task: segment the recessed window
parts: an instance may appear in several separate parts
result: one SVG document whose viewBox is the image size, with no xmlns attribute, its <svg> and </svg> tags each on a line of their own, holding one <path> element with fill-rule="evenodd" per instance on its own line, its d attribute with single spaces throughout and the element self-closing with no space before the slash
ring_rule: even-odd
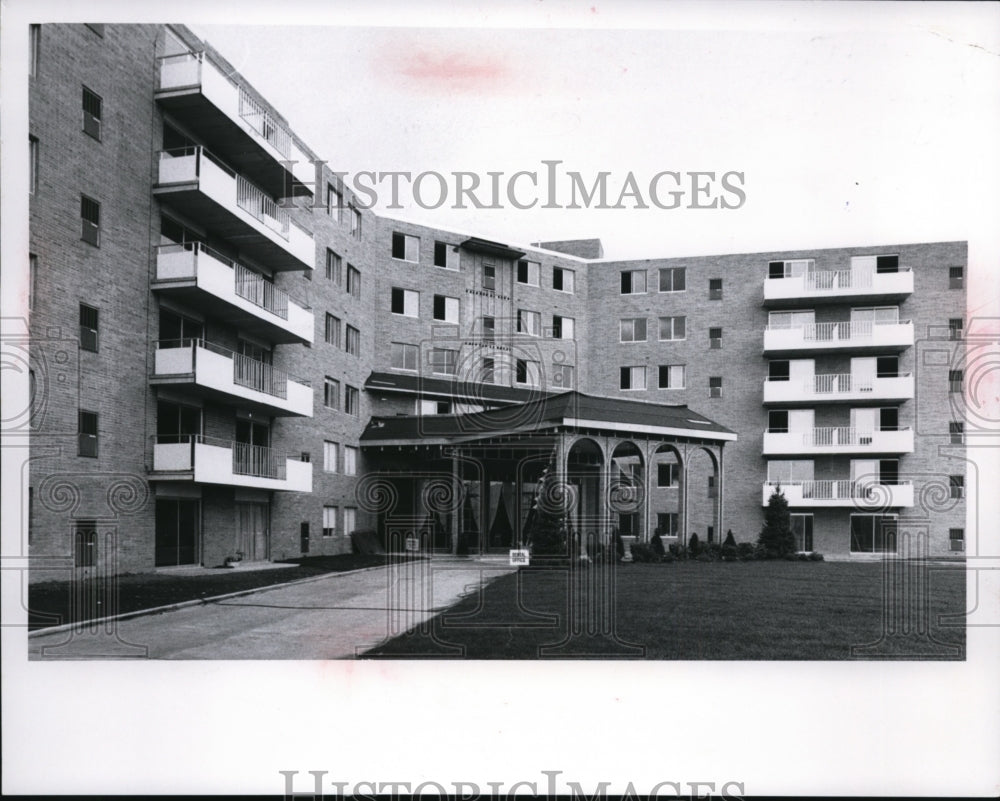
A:
<svg viewBox="0 0 1000 801">
<path fill-rule="evenodd" d="M 851 514 L 850 519 L 850 552 L 856 552 L 891 553 L 896 551 L 896 535 L 898 523 L 897 515 L 879 515 Z"/>
<path fill-rule="evenodd" d="M 768 413 L 768 422 L 767 433 L 788 433 L 789 427 L 789 414 L 787 410 L 770 410 Z"/>
<path fill-rule="evenodd" d="M 564 292 L 571 293 L 575 293 L 575 271 L 565 268 L 553 267 L 553 289 Z"/>
<path fill-rule="evenodd" d="M 362 217 L 360 211 L 352 205 L 350 205 L 351 235 L 357 239 L 361 239 L 362 233 Z"/>
<path fill-rule="evenodd" d="M 350 385 L 345 385 L 344 411 L 348 414 L 357 417 L 360 413 L 360 392 L 357 388 Z"/>
<path fill-rule="evenodd" d="M 950 444 L 964 444 L 964 422 L 958 421 L 953 421 L 949 423 L 949 428 Z"/>
<path fill-rule="evenodd" d="M 540 385 L 540 366 L 539 361 L 523 359 L 517 359 L 515 366 L 515 380 L 517 384 L 536 386 Z"/>
<path fill-rule="evenodd" d="M 958 475 L 949 475 L 949 481 L 950 497 L 953 499 L 960 499 L 964 498 L 964 476 Z"/>
<path fill-rule="evenodd" d="M 325 329 L 324 336 L 327 343 L 339 348 L 341 345 L 341 319 L 331 314 L 327 313 L 325 316 Z"/>
<path fill-rule="evenodd" d="M 323 518 L 322 537 L 327 538 L 335 536 L 337 527 L 337 517 L 338 507 L 334 506 L 323 506 Z"/>
<path fill-rule="evenodd" d="M 356 517 L 357 509 L 354 507 L 344 507 L 344 534 L 350 536 L 356 529 Z"/>
<path fill-rule="evenodd" d="M 949 528 L 949 533 L 950 551 L 964 551 L 964 528 Z"/>
<path fill-rule="evenodd" d="M 646 270 L 630 270 L 620 272 L 620 294 L 624 295 L 629 294 L 644 294 L 646 291 Z"/>
<path fill-rule="evenodd" d="M 686 287 L 686 268 L 682 267 L 675 267 L 673 268 L 661 268 L 659 271 L 659 292 L 676 292 L 685 291 Z"/>
<path fill-rule="evenodd" d="M 340 381 L 327 376 L 324 381 L 324 407 L 332 409 L 339 409 L 340 405 Z"/>
<path fill-rule="evenodd" d="M 660 488 L 675 488 L 679 485 L 680 465 L 675 462 L 662 462 L 657 464 L 657 486 Z"/>
<path fill-rule="evenodd" d="M 434 295 L 433 300 L 433 319 L 439 321 L 456 324 L 459 322 L 459 302 L 458 298 L 451 297 L 440 295 Z"/>
<path fill-rule="evenodd" d="M 709 382 L 710 398 L 720 398 L 722 394 L 722 377 L 718 376 L 709 377 Z"/>
<path fill-rule="evenodd" d="M 657 525 L 657 529 L 661 537 L 676 538 L 679 532 L 679 514 L 675 512 L 658 512 L 656 517 Z"/>
<path fill-rule="evenodd" d="M 429 355 L 432 372 L 439 374 L 450 375 L 455 375 L 457 371 L 458 350 L 452 349 L 434 347 L 431 351 Z"/>
<path fill-rule="evenodd" d="M 552 338 L 571 340 L 575 339 L 575 322 L 574 318 L 557 315 L 553 315 L 552 328 Z"/>
<path fill-rule="evenodd" d="M 82 95 L 83 121 L 83 131 L 100 142 L 101 139 L 102 113 L 102 98 L 87 88 L 83 86 Z"/>
<path fill-rule="evenodd" d="M 814 259 L 800 259 L 796 260 L 774 261 L 769 262 L 768 279 L 778 279 L 804 276 L 814 271 L 815 263 Z"/>
<path fill-rule="evenodd" d="M 495 340 L 496 324 L 495 316 L 484 316 L 482 319 L 482 337 L 484 341 L 492 342 Z"/>
<path fill-rule="evenodd" d="M 949 289 L 964 289 L 964 267 L 960 266 L 954 266 L 949 268 Z"/>
<path fill-rule="evenodd" d="M 98 536 L 96 520 L 80 520 L 74 522 L 74 567 L 94 567 L 96 562 L 96 553 L 98 545 Z"/>
<path fill-rule="evenodd" d="M 339 466 L 339 443 L 332 441 L 324 441 L 324 471 L 332 473 L 338 472 Z"/>
<path fill-rule="evenodd" d="M 960 340 L 963 338 L 964 324 L 964 318 L 951 318 L 949 321 L 949 336 L 951 340 Z"/>
<path fill-rule="evenodd" d="M 496 287 L 496 270 L 495 265 L 489 264 L 484 264 L 482 276 L 483 282 L 483 289 L 493 291 Z"/>
<path fill-rule="evenodd" d="M 721 300 L 723 295 L 723 280 L 719 278 L 709 280 L 709 300 Z"/>
<path fill-rule="evenodd" d="M 36 76 L 38 71 L 40 48 L 40 25 L 32 23 L 29 27 L 29 75 L 32 77 Z"/>
<path fill-rule="evenodd" d="M 722 327 L 714 327 L 709 329 L 709 345 L 710 349 L 722 349 Z"/>
<path fill-rule="evenodd" d="M 658 370 L 658 388 L 663 389 L 683 389 L 685 386 L 685 365 L 659 365 Z"/>
<path fill-rule="evenodd" d="M 393 342 L 391 345 L 391 367 L 394 369 L 414 371 L 418 370 L 418 359 L 419 349 L 416 344 Z"/>
<path fill-rule="evenodd" d="M 339 222 L 342 222 L 343 216 L 343 194 L 331 184 L 327 184 L 326 205 L 328 214 Z"/>
<path fill-rule="evenodd" d="M 796 551 L 801 552 L 811 552 L 814 550 L 813 545 L 813 534 L 814 514 L 790 514 L 790 522 L 793 536 L 796 543 Z"/>
<path fill-rule="evenodd" d="M 447 243 L 439 241 L 435 241 L 434 258 L 434 265 L 439 268 L 459 271 L 459 254 L 456 247 Z"/>
<path fill-rule="evenodd" d="M 572 389 L 574 385 L 574 366 L 560 363 L 554 363 L 552 366 L 552 379 L 553 389 L 563 391 Z"/>
<path fill-rule="evenodd" d="M 683 316 L 659 317 L 659 333 L 658 337 L 660 341 L 684 340 L 686 337 L 686 318 Z"/>
<path fill-rule="evenodd" d="M 348 324 L 346 327 L 345 349 L 348 354 L 356 356 L 360 356 L 360 330 Z"/>
<path fill-rule="evenodd" d="M 412 262 L 419 262 L 419 237 L 396 232 L 392 236 L 392 258 Z"/>
<path fill-rule="evenodd" d="M 81 195 L 82 240 L 89 244 L 100 247 L 100 203 L 86 196 Z"/>
<path fill-rule="evenodd" d="M 419 293 L 415 291 L 393 287 L 391 293 L 391 313 L 415 318 L 419 316 Z"/>
<path fill-rule="evenodd" d="M 344 474 L 347 475 L 352 476 L 357 474 L 357 464 L 358 448 L 354 446 L 344 446 Z"/>
<path fill-rule="evenodd" d="M 339 287 L 342 283 L 343 279 L 342 272 L 342 257 L 334 251 L 328 248 L 326 251 L 326 278 Z"/>
<path fill-rule="evenodd" d="M 645 342 L 647 338 L 646 318 L 626 318 L 620 320 L 620 342 Z"/>
<path fill-rule="evenodd" d="M 484 357 L 481 359 L 480 368 L 481 382 L 486 383 L 495 383 L 495 361 L 493 357 Z"/>
<path fill-rule="evenodd" d="M 537 262 L 519 259 L 517 267 L 517 283 L 534 286 L 539 286 L 540 264 Z"/>
<path fill-rule="evenodd" d="M 539 312 L 522 309 L 518 309 L 517 318 L 517 328 L 519 333 L 525 333 L 531 336 L 540 336 L 541 332 L 541 316 Z"/>
<path fill-rule="evenodd" d="M 949 392 L 954 393 L 962 393 L 964 390 L 964 374 L 962 370 L 950 370 L 948 375 L 949 385 Z"/>
<path fill-rule="evenodd" d="M 39 144 L 38 138 L 29 135 L 29 194 L 33 195 L 37 192 L 38 180 Z"/>
<path fill-rule="evenodd" d="M 361 272 L 349 263 L 347 269 L 347 273 L 346 292 L 356 299 L 360 299 L 361 295 Z"/>
<path fill-rule="evenodd" d="M 99 332 L 98 327 L 99 313 L 98 309 L 92 307 L 81 303 L 79 307 L 80 349 L 93 352 L 98 352 L 99 348 Z"/>
<path fill-rule="evenodd" d="M 645 366 L 625 366 L 620 368 L 620 390 L 646 390 L 646 370 Z"/>
<path fill-rule="evenodd" d="M 78 456 L 96 458 L 99 452 L 98 443 L 99 436 L 98 431 L 98 413 L 81 409 L 78 414 Z"/>
</svg>

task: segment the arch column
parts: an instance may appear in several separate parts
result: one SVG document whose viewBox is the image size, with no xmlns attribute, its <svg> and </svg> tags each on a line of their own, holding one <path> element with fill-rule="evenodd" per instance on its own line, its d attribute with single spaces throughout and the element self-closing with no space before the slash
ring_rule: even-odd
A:
<svg viewBox="0 0 1000 801">
<path fill-rule="evenodd" d="M 717 506 L 716 515 L 718 523 L 718 536 L 720 545 L 724 540 L 725 535 L 724 514 L 724 498 L 725 494 L 724 477 L 725 473 L 724 464 L 724 445 L 720 444 L 718 447 L 717 490 Z"/>
<path fill-rule="evenodd" d="M 681 545 L 686 547 L 688 542 L 689 514 L 688 506 L 689 502 L 689 476 L 690 446 L 685 442 L 683 450 L 683 461 L 680 468 L 679 497 L 679 521 L 680 535 L 679 540 Z"/>
</svg>

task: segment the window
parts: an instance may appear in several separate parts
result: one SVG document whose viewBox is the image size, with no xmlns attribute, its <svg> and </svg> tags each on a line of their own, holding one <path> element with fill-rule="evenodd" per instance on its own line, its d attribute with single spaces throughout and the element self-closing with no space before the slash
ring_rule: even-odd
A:
<svg viewBox="0 0 1000 801">
<path fill-rule="evenodd" d="M 323 521 L 322 536 L 325 538 L 333 537 L 336 533 L 337 514 L 338 508 L 335 506 L 323 506 Z"/>
<path fill-rule="evenodd" d="M 540 336 L 540 323 L 541 317 L 539 312 L 522 309 L 518 309 L 517 318 L 517 329 L 519 333 L 526 333 L 531 336 Z"/>
<path fill-rule="evenodd" d="M 571 340 L 575 339 L 575 322 L 574 318 L 566 317 L 559 315 L 553 315 L 552 330 L 552 338 Z"/>
<path fill-rule="evenodd" d="M 419 262 L 419 245 L 420 241 L 418 237 L 397 232 L 394 232 L 392 236 L 392 258 L 412 262 Z"/>
<path fill-rule="evenodd" d="M 674 268 L 661 268 L 659 271 L 659 292 L 676 292 L 685 291 L 686 287 L 686 268 L 682 267 L 676 267 Z"/>
<path fill-rule="evenodd" d="M 559 291 L 570 293 L 575 293 L 575 274 L 573 270 L 557 267 L 553 267 L 553 289 Z"/>
<path fill-rule="evenodd" d="M 964 267 L 960 266 L 954 266 L 949 268 L 949 289 L 964 289 Z"/>
<path fill-rule="evenodd" d="M 98 323 L 99 313 L 98 309 L 89 306 L 81 303 L 79 307 L 80 343 L 80 348 L 87 351 L 98 352 L 99 345 L 98 332 Z"/>
<path fill-rule="evenodd" d="M 434 373 L 450 375 L 455 375 L 457 372 L 457 361 L 458 351 L 453 349 L 441 348 L 436 347 L 431 349 L 430 358 L 431 367 Z"/>
<path fill-rule="evenodd" d="M 662 488 L 675 488 L 679 486 L 680 465 L 675 462 L 662 462 L 657 464 L 657 487 Z"/>
<path fill-rule="evenodd" d="M 325 318 L 325 342 L 339 348 L 341 345 L 341 319 L 331 314 L 326 313 Z"/>
<path fill-rule="evenodd" d="M 29 135 L 29 194 L 33 195 L 37 192 L 38 178 L 39 140 L 35 137 Z"/>
<path fill-rule="evenodd" d="M 620 389 L 625 390 L 642 390 L 646 389 L 646 368 L 643 366 L 625 366 L 620 368 Z"/>
<path fill-rule="evenodd" d="M 516 359 L 515 380 L 517 384 L 536 386 L 540 385 L 540 365 L 538 361 L 523 359 Z"/>
<path fill-rule="evenodd" d="M 949 475 L 949 481 L 950 497 L 953 499 L 960 499 L 964 498 L 964 476 L 958 475 Z"/>
<path fill-rule="evenodd" d="M 339 443 L 332 441 L 324 441 L 324 471 L 332 473 L 338 472 L 339 462 Z"/>
<path fill-rule="evenodd" d="M 481 381 L 484 383 L 494 383 L 495 379 L 495 361 L 493 357 L 483 357 L 481 361 Z"/>
<path fill-rule="evenodd" d="M 326 278 L 339 287 L 342 283 L 342 257 L 334 251 L 328 248 L 326 251 Z"/>
<path fill-rule="evenodd" d="M 300 461 L 303 463 L 310 463 L 311 459 L 311 453 L 303 450 L 300 454 Z"/>
<path fill-rule="evenodd" d="M 93 567 L 95 563 L 95 558 L 98 542 L 97 525 L 95 520 L 80 520 L 74 522 L 74 567 Z"/>
<path fill-rule="evenodd" d="M 626 318 L 620 320 L 620 342 L 646 342 L 646 318 Z"/>
<path fill-rule="evenodd" d="M 722 349 L 722 327 L 714 327 L 709 329 L 709 345 L 710 349 Z"/>
<path fill-rule="evenodd" d="M 962 393 L 964 390 L 964 375 L 962 370 L 949 370 L 949 392 L 954 393 Z"/>
<path fill-rule="evenodd" d="M 391 345 L 391 367 L 394 369 L 414 371 L 418 370 L 418 347 L 414 344 L 394 342 Z"/>
<path fill-rule="evenodd" d="M 89 411 L 80 410 L 78 414 L 78 456 L 96 458 L 98 454 L 98 413 Z"/>
<path fill-rule="evenodd" d="M 342 193 L 335 188 L 332 184 L 328 184 L 326 200 L 328 214 L 333 217 L 339 222 L 342 222 L 343 216 L 343 200 Z"/>
<path fill-rule="evenodd" d="M 434 258 L 434 266 L 445 269 L 459 271 L 459 255 L 456 247 L 444 242 L 435 241 Z"/>
<path fill-rule="evenodd" d="M 964 422 L 949 422 L 949 432 L 951 444 L 964 444 Z"/>
<path fill-rule="evenodd" d="M 493 291 L 496 287 L 496 269 L 494 265 L 490 264 L 483 264 L 483 289 Z"/>
<path fill-rule="evenodd" d="M 340 382 L 326 375 L 324 382 L 324 406 L 333 409 L 339 409 L 340 403 Z"/>
<path fill-rule="evenodd" d="M 963 318 L 951 318 L 949 321 L 949 338 L 952 340 L 961 340 L 963 337 L 964 322 Z"/>
<path fill-rule="evenodd" d="M 29 311 L 33 310 L 36 293 L 36 288 L 38 260 L 36 254 L 29 254 L 29 274 L 28 297 L 28 305 Z"/>
<path fill-rule="evenodd" d="M 809 552 L 813 551 L 813 526 L 814 516 L 811 514 L 790 514 L 790 520 L 792 532 L 795 539 L 796 545 L 796 550 L 800 552 Z"/>
<path fill-rule="evenodd" d="M 964 528 L 950 528 L 949 531 L 950 551 L 964 551 Z"/>
<path fill-rule="evenodd" d="M 29 27 L 29 74 L 32 78 L 37 75 L 39 61 L 40 43 L 40 25 L 32 23 Z"/>
<path fill-rule="evenodd" d="M 686 336 L 686 317 L 682 316 L 676 316 L 672 317 L 659 317 L 659 341 L 685 340 Z"/>
<path fill-rule="evenodd" d="M 657 529 L 661 537 L 677 537 L 679 529 L 679 517 L 678 513 L 672 512 L 659 512 L 656 519 L 657 525 Z"/>
<path fill-rule="evenodd" d="M 620 294 L 644 294 L 646 291 L 646 270 L 633 270 L 631 271 L 622 271 L 620 275 Z"/>
<path fill-rule="evenodd" d="M 496 322 L 494 317 L 490 316 L 484 316 L 482 319 L 482 326 L 483 340 L 493 342 L 495 338 Z"/>
<path fill-rule="evenodd" d="M 393 287 L 391 297 L 391 309 L 392 313 L 411 317 L 419 317 L 419 293 L 415 291 Z"/>
<path fill-rule="evenodd" d="M 718 376 L 709 377 L 710 398 L 720 398 L 722 394 L 722 377 Z"/>
<path fill-rule="evenodd" d="M 346 327 L 346 336 L 345 349 L 348 354 L 356 356 L 360 356 L 360 330 L 348 324 Z"/>
<path fill-rule="evenodd" d="M 772 460 L 767 463 L 767 480 L 772 483 L 779 482 L 785 485 L 795 483 L 810 482 L 814 480 L 815 466 L 813 460 Z"/>
<path fill-rule="evenodd" d="M 362 235 L 362 219 L 360 211 L 352 205 L 349 207 L 351 216 L 351 235 L 355 238 L 360 239 Z"/>
<path fill-rule="evenodd" d="M 345 389 L 345 400 L 344 411 L 348 414 L 357 417 L 360 413 L 360 391 L 355 387 L 346 384 Z"/>
<path fill-rule="evenodd" d="M 354 446 L 344 446 L 344 474 L 350 476 L 357 475 L 357 464 L 358 448 Z"/>
<path fill-rule="evenodd" d="M 787 410 L 770 410 L 768 413 L 768 422 L 767 433 L 788 433 L 789 429 L 789 414 Z"/>
<path fill-rule="evenodd" d="M 777 279 L 803 276 L 810 272 L 814 272 L 815 262 L 813 259 L 800 259 L 796 260 L 774 261 L 769 262 L 768 279 Z M 852 260 L 857 257 L 852 257 Z"/>
<path fill-rule="evenodd" d="M 100 243 L 100 203 L 86 196 L 81 195 L 82 240 L 90 244 L 99 247 Z"/>
<path fill-rule="evenodd" d="M 538 262 L 523 260 L 519 260 L 517 267 L 517 282 L 523 284 L 533 286 L 539 286 L 540 265 Z"/>
<path fill-rule="evenodd" d="M 892 553 L 896 551 L 896 535 L 897 519 L 895 515 L 874 515 L 852 514 L 850 520 L 851 539 L 850 548 L 851 552 Z"/>
<path fill-rule="evenodd" d="M 815 320 L 815 315 L 814 311 L 785 311 L 781 312 L 773 311 L 768 314 L 768 329 L 776 329 L 787 330 L 799 328 L 814 324 Z"/>
<path fill-rule="evenodd" d="M 361 274 L 359 270 L 349 263 L 347 269 L 347 274 L 346 291 L 356 299 L 360 299 L 361 295 Z"/>
<path fill-rule="evenodd" d="M 685 365 L 660 365 L 658 369 L 658 387 L 661 389 L 683 389 L 685 385 Z"/>
<path fill-rule="evenodd" d="M 87 88 L 83 86 L 82 95 L 83 121 L 83 131 L 100 142 L 101 139 L 102 111 L 102 102 L 101 97 Z"/>
<path fill-rule="evenodd" d="M 723 295 L 723 282 L 721 278 L 709 279 L 709 300 L 721 300 Z"/>
<path fill-rule="evenodd" d="M 558 390 L 569 390 L 573 388 L 574 384 L 574 367 L 571 365 L 561 364 L 553 364 L 552 369 L 552 377 L 553 389 Z"/>
<path fill-rule="evenodd" d="M 344 534 L 350 536 L 355 531 L 356 525 L 356 507 L 344 507 Z"/>
<path fill-rule="evenodd" d="M 440 295 L 434 295 L 433 300 L 433 318 L 434 320 L 457 324 L 459 321 L 459 299 Z"/>
<path fill-rule="evenodd" d="M 707 478 L 707 497 L 712 498 L 717 497 L 716 486 L 716 479 L 714 475 L 708 475 Z"/>
</svg>

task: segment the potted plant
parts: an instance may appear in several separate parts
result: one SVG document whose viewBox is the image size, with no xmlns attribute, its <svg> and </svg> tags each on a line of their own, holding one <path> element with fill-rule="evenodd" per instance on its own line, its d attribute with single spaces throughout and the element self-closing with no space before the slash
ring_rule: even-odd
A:
<svg viewBox="0 0 1000 801">
<path fill-rule="evenodd" d="M 226 567 L 233 568 L 239 567 L 243 560 L 244 552 L 238 551 L 232 556 L 226 556 L 225 563 Z"/>
</svg>

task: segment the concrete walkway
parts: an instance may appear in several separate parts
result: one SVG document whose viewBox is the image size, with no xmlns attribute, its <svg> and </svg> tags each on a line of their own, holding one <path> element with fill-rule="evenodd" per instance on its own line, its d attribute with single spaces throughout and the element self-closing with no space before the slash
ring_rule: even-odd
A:
<svg viewBox="0 0 1000 801">
<path fill-rule="evenodd" d="M 28 638 L 30 660 L 151 658 L 156 659 L 325 659 L 354 658 L 382 642 L 416 626 L 497 577 L 514 570 L 504 561 L 438 557 L 429 560 L 411 561 L 349 573 L 332 574 L 301 583 L 262 589 L 247 595 L 159 613 L 99 624 L 84 624 L 70 631 L 41 632 Z"/>
</svg>

